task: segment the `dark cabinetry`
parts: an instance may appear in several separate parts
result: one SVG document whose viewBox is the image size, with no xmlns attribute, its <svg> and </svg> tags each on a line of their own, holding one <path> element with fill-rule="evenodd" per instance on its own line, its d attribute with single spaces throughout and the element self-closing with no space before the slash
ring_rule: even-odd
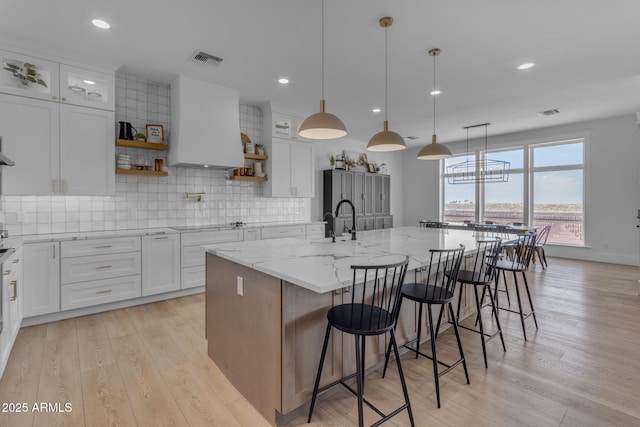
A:
<svg viewBox="0 0 640 427">
<path fill-rule="evenodd" d="M 390 214 L 390 176 L 360 172 L 340 170 L 324 170 L 323 175 L 323 213 L 335 213 L 335 208 L 340 200 L 347 199 L 354 203 L 356 214 L 356 229 L 360 231 L 388 228 L 393 227 L 393 218 Z M 336 219 L 336 236 L 352 228 L 352 213 L 349 205 L 343 203 Z M 329 235 L 331 224 L 328 222 L 326 235 Z"/>
</svg>

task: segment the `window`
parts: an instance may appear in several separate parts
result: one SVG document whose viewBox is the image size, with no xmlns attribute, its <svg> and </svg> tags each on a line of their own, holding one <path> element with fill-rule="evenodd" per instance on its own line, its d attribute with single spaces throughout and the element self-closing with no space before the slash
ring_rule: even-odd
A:
<svg viewBox="0 0 640 427">
<path fill-rule="evenodd" d="M 542 227 L 551 225 L 548 242 L 553 243 L 584 245 L 584 145 L 582 141 L 567 142 L 536 146 L 532 146 L 532 200 L 532 212 L 533 224 Z"/>
<path fill-rule="evenodd" d="M 446 159 L 443 164 L 443 211 L 442 220 L 447 222 L 478 221 L 492 221 L 499 224 L 525 223 L 541 227 L 552 225 L 548 242 L 553 243 L 576 245 L 584 245 L 584 171 L 585 167 L 583 138 L 571 140 L 509 148 L 489 152 L 479 151 Z M 447 167 L 467 160 L 484 159 L 510 161 L 509 182 L 486 182 L 459 184 L 448 183 Z"/>
</svg>

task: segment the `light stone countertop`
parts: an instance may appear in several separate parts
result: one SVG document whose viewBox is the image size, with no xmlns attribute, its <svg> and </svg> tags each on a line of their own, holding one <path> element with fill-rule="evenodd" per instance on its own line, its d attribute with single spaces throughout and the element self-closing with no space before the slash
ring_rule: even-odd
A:
<svg viewBox="0 0 640 427">
<path fill-rule="evenodd" d="M 476 238 L 471 231 L 433 229 L 408 226 L 390 229 L 358 232 L 356 241 L 349 240 L 350 236 L 339 238 L 333 244 L 330 238 L 311 241 L 293 238 L 288 238 L 220 244 L 204 246 L 207 252 L 318 293 L 325 293 L 350 285 L 352 280 L 351 265 L 371 265 L 397 262 L 409 256 L 409 271 L 427 265 L 430 259 L 429 249 L 455 249 L 461 244 L 466 246 L 466 252 L 476 249 Z"/>
</svg>

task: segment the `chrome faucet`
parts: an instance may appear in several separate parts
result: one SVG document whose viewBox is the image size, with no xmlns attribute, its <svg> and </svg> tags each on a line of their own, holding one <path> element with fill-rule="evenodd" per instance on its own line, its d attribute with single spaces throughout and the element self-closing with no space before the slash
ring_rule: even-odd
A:
<svg viewBox="0 0 640 427">
<path fill-rule="evenodd" d="M 336 235 L 335 230 L 335 216 L 330 212 L 328 212 L 324 214 L 323 220 L 327 218 L 328 215 L 331 219 L 331 226 L 329 235 L 332 237 L 332 242 L 334 242 L 334 244 L 336 240 L 335 239 Z"/>
<path fill-rule="evenodd" d="M 350 205 L 352 209 L 352 225 L 351 236 L 351 240 L 356 240 L 356 217 L 355 208 L 353 204 L 350 200 L 346 199 L 343 199 L 338 203 L 336 209 L 335 214 L 336 218 L 338 215 L 340 206 L 344 203 L 346 203 Z"/>
</svg>

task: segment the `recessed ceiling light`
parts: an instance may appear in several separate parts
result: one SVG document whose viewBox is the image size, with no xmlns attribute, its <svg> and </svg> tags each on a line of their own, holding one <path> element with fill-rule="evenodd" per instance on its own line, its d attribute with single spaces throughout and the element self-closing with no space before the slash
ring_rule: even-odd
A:
<svg viewBox="0 0 640 427">
<path fill-rule="evenodd" d="M 210 165 L 205 165 L 207 164 L 203 165 L 204 168 L 208 168 L 209 166 Z"/>
<path fill-rule="evenodd" d="M 289 79 L 285 78 L 281 78 L 277 81 L 281 84 L 287 84 L 289 83 Z"/>
<path fill-rule="evenodd" d="M 371 111 L 374 113 L 380 113 L 381 111 L 381 109 L 379 108 L 375 108 Z"/>
<path fill-rule="evenodd" d="M 440 90 L 434 90 L 430 92 L 430 94 L 436 96 L 434 95 L 438 95 L 442 93 Z"/>
<path fill-rule="evenodd" d="M 517 65 L 517 70 L 526 70 L 534 67 L 535 65 L 535 63 L 530 62 L 528 63 L 524 63 L 518 66 Z"/>
<path fill-rule="evenodd" d="M 90 85 L 94 85 L 95 83 L 94 81 L 88 80 L 83 80 L 84 83 Z"/>
<path fill-rule="evenodd" d="M 94 19 L 93 21 L 92 19 L 92 24 L 97 27 L 101 29 L 108 29 L 110 28 L 110 24 L 103 20 L 98 19 Z"/>
</svg>

